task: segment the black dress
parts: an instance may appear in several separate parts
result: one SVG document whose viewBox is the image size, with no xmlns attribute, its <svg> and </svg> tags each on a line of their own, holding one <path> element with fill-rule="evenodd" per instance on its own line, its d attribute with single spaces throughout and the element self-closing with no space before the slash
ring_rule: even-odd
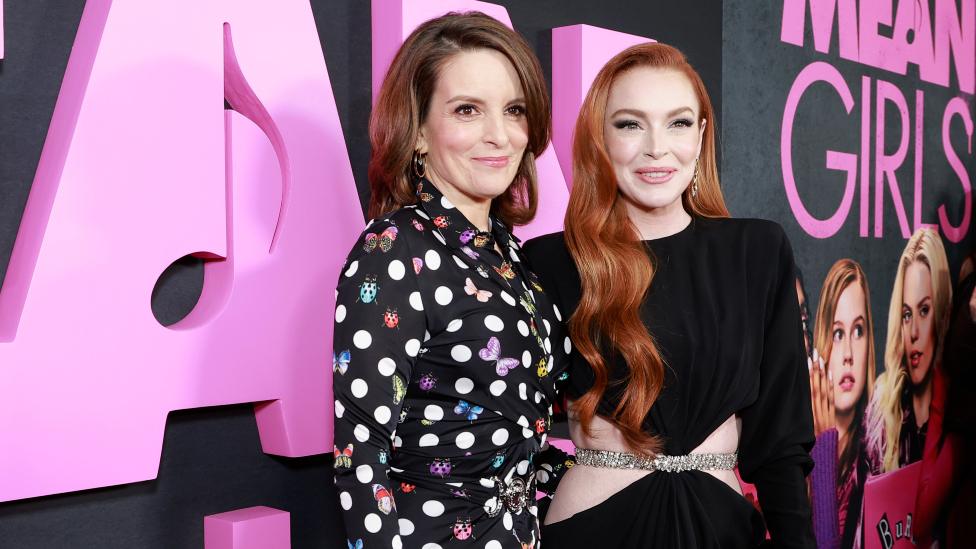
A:
<svg viewBox="0 0 976 549">
<path fill-rule="evenodd" d="M 656 273 L 640 314 L 666 360 L 665 386 L 644 422 L 645 430 L 663 437 L 665 455 L 688 455 L 733 413 L 743 421 L 739 447 L 739 471 L 744 480 L 756 484 L 765 522 L 776 547 L 815 547 L 805 477 L 813 465 L 808 453 L 814 442 L 809 386 L 802 330 L 793 277 L 793 256 L 786 236 L 777 224 L 759 220 L 694 218 L 689 226 L 677 234 L 645 243 L 653 259 Z M 656 472 L 645 476 L 600 504 L 542 529 L 542 541 L 547 548 L 605 547 L 624 548 L 721 548 L 756 547 L 765 541 L 763 518 L 739 493 L 704 471 L 675 473 Z M 529 241 L 524 250 L 547 292 L 567 315 L 576 310 L 580 297 L 580 279 L 561 232 Z M 597 410 L 601 416 L 610 417 L 626 378 L 626 365 L 619 359 L 607 359 L 611 369 L 608 388 Z M 592 386 L 593 373 L 580 354 L 572 351 L 567 392 L 570 398 L 578 398 Z"/>
<path fill-rule="evenodd" d="M 429 182 L 419 186 L 417 203 L 370 223 L 348 257 L 338 283 L 334 334 L 335 478 L 350 548 L 381 549 L 399 548 L 448 549 L 466 543 L 491 549 L 518 548 L 539 538 L 534 479 L 537 466 L 545 465 L 545 478 L 552 486 L 565 466 L 565 454 L 546 444 L 556 380 L 566 368 L 567 338 L 555 339 L 561 313 L 541 290 L 535 277 L 522 266 L 519 245 L 502 224 L 492 219 L 492 233 L 479 232 Z M 500 497 L 500 491 L 521 487 L 525 502 Z M 496 241 L 505 257 L 495 252 Z"/>
</svg>

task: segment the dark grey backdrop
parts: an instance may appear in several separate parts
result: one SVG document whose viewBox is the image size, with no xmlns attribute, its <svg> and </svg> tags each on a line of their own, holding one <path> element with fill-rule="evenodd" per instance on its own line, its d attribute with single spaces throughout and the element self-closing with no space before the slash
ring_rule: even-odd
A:
<svg viewBox="0 0 976 549">
<path fill-rule="evenodd" d="M 291 511 L 293 547 L 346 547 L 331 481 L 331 456 L 289 459 L 262 454 L 251 407 L 244 405 L 172 413 L 168 423 L 159 478 L 130 485 L 0 504 L 0 548 L 191 548 L 203 546 L 203 516 L 253 505 L 267 505 Z M 80 0 L 9 0 L 4 3 L 6 59 L 0 62 L 0 281 L 5 271 L 84 3 Z M 654 38 L 681 47 L 703 76 L 720 117 L 722 112 L 722 2 L 703 0 L 620 0 L 612 2 L 591 2 L 587 0 L 503 0 L 513 22 L 535 48 L 548 75 L 550 66 L 550 28 L 583 23 Z M 365 175 L 369 151 L 366 129 L 370 97 L 370 9 L 367 0 L 311 0 L 353 168 L 364 204 L 367 196 Z M 173 322 L 184 315 L 198 296 L 203 273 L 192 260 L 180 261 L 163 275 L 153 295 L 153 311 L 163 323 Z M 18 451 L 0 442 L 0 452 Z"/>
</svg>

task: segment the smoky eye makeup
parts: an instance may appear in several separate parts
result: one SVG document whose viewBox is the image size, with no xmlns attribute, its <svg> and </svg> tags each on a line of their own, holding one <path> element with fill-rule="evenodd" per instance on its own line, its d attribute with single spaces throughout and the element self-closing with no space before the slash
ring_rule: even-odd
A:
<svg viewBox="0 0 976 549">
<path fill-rule="evenodd" d="M 613 127 L 620 129 L 626 129 L 635 130 L 642 129 L 642 127 L 638 121 L 633 119 L 620 119 L 612 122 Z"/>
</svg>

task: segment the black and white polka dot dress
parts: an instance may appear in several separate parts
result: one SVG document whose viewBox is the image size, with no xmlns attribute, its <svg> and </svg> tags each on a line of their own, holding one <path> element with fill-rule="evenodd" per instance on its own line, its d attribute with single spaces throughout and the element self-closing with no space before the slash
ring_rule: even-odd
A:
<svg viewBox="0 0 976 549">
<path fill-rule="evenodd" d="M 551 488 L 568 464 L 565 454 L 545 444 L 557 380 L 563 376 L 570 345 L 559 312 L 521 260 L 518 243 L 498 221 L 492 221 L 492 233 L 478 232 L 431 183 L 424 181 L 418 187 L 419 202 L 370 223 L 351 252 L 339 280 L 334 338 L 335 448 L 335 481 L 344 515 L 349 549 L 397 548 L 440 549 L 471 547 L 490 549 L 539 547 L 535 497 L 537 471 L 540 489 Z"/>
</svg>

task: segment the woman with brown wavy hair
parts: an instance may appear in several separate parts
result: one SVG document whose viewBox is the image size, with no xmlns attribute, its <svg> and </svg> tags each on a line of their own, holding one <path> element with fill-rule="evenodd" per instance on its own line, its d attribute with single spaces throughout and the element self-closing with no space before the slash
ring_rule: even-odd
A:
<svg viewBox="0 0 976 549">
<path fill-rule="evenodd" d="M 542 531 L 545 545 L 559 549 L 581 547 L 756 547 L 766 538 L 763 518 L 775 545 L 786 547 L 814 547 L 804 474 L 812 467 L 808 451 L 814 442 L 804 343 L 795 291 L 792 250 L 780 226 L 767 221 L 729 218 L 719 186 L 715 152 L 715 115 L 701 78 L 677 49 L 663 44 L 642 44 L 618 53 L 598 74 L 581 108 L 574 139 L 574 179 L 563 233 L 540 237 L 526 245 L 526 252 L 548 291 L 567 314 L 573 348 L 569 363 L 570 433 L 577 447 L 576 465 L 562 478 Z M 756 484 L 764 517 L 743 497 L 732 469 L 737 465 L 744 480 Z"/>
<path fill-rule="evenodd" d="M 420 25 L 404 42 L 385 77 L 370 123 L 372 154 L 369 170 L 372 220 L 351 249 L 338 284 L 334 334 L 335 482 L 350 548 L 448 548 L 464 542 L 494 549 L 532 548 L 538 539 L 535 467 L 550 460 L 548 481 L 555 482 L 565 457 L 545 446 L 556 382 L 566 364 L 563 341 L 555 339 L 560 315 L 521 260 L 521 248 L 509 231 L 532 218 L 536 202 L 534 158 L 546 148 L 550 133 L 549 99 L 540 66 L 530 48 L 518 34 L 485 14 L 448 14 Z"/>
</svg>

